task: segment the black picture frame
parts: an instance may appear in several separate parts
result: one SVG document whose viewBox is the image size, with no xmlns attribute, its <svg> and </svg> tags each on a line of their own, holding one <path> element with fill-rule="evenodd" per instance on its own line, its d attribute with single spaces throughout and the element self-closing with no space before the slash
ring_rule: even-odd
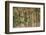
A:
<svg viewBox="0 0 46 35">
<path fill-rule="evenodd" d="M 39 32 L 45 32 L 45 3 L 41 3 L 31 2 L 26 2 L 14 1 L 5 1 L 5 33 L 7 34 L 11 34 L 22 33 L 28 33 Z M 35 31 L 29 31 L 17 32 L 9 32 L 9 3 L 17 3 L 28 4 L 37 4 L 35 5 L 39 4 L 37 5 L 43 5 L 44 10 L 42 11 L 44 11 L 43 14 L 43 20 L 44 18 L 43 25 L 43 30 Z"/>
</svg>

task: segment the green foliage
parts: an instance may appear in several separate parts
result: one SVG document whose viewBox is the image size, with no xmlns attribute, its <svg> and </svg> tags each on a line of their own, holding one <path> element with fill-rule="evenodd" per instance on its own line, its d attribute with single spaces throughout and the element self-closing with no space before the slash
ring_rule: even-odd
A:
<svg viewBox="0 0 46 35">
<path fill-rule="evenodd" d="M 31 24 L 31 27 L 33 23 L 32 22 L 36 23 L 34 22 L 40 22 L 40 18 L 37 17 L 40 17 L 40 8 L 23 8 L 19 7 L 21 8 L 17 7 L 19 8 L 13 8 L 13 27 L 16 27 L 22 25 L 20 24 L 24 24 L 26 28 L 28 22 L 28 26 L 30 26 Z M 33 13 L 33 17 L 32 19 L 32 15 Z"/>
</svg>

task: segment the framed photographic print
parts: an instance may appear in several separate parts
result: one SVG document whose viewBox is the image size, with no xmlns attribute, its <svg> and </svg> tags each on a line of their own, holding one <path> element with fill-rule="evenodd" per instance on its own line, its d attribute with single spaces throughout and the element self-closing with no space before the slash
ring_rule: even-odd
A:
<svg viewBox="0 0 46 35">
<path fill-rule="evenodd" d="M 41 3 L 29 2 L 25 2 L 13 1 L 5 1 L 5 33 L 7 34 L 11 34 L 15 33 L 13 34 L 18 33 L 23 33 L 36 32 L 44 32 L 45 30 L 45 3 Z"/>
</svg>

